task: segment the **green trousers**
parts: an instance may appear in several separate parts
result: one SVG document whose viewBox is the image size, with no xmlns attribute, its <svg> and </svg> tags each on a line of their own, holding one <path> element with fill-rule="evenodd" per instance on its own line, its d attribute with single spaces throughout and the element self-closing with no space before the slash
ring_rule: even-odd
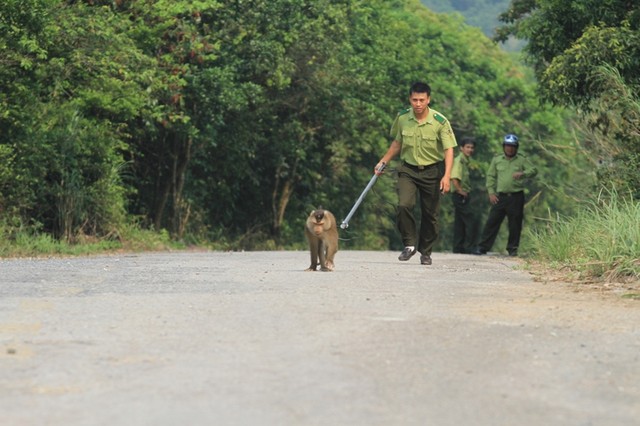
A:
<svg viewBox="0 0 640 426">
<path fill-rule="evenodd" d="M 491 250 L 498 234 L 502 223 L 505 217 L 508 219 L 508 236 L 507 249 L 509 253 L 517 253 L 519 246 L 524 216 L 524 191 L 512 193 L 498 193 L 499 202 L 491 207 L 478 248 L 485 252 Z"/>
<path fill-rule="evenodd" d="M 470 196 L 464 197 L 459 194 L 455 193 L 452 196 L 454 207 L 454 221 L 453 244 L 453 253 L 468 253 L 475 249 L 477 244 L 478 223 L 477 216 L 471 207 L 471 201 Z"/>
<path fill-rule="evenodd" d="M 438 219 L 440 204 L 440 192 L 439 188 L 441 177 L 440 169 L 438 164 L 431 165 L 421 170 L 403 163 L 398 168 L 398 179 L 397 183 L 398 203 L 396 221 L 404 246 L 417 246 L 417 250 L 423 255 L 431 255 L 433 246 L 439 234 Z M 419 234 L 417 231 L 417 227 L 413 212 L 418 196 L 420 200 L 421 217 Z"/>
</svg>

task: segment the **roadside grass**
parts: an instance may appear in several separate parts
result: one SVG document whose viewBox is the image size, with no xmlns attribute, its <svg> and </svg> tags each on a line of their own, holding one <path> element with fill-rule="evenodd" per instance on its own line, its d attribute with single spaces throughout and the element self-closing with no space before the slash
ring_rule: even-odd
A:
<svg viewBox="0 0 640 426">
<path fill-rule="evenodd" d="M 533 260 L 564 275 L 565 279 L 573 281 L 610 283 L 638 282 L 640 278 L 640 203 L 630 197 L 625 198 L 615 193 L 601 193 L 598 198 L 590 202 L 576 215 L 568 218 L 558 217 L 548 221 L 546 225 L 529 231 L 533 256 Z"/>
<path fill-rule="evenodd" d="M 178 250 L 186 248 L 183 243 L 172 241 L 169 235 L 166 231 L 159 232 L 141 229 L 135 225 L 129 225 L 122 228 L 119 232 L 100 239 L 79 235 L 73 243 L 59 240 L 49 234 L 36 232 L 28 229 L 12 229 L 0 226 L 0 258 L 36 257 L 81 256 L 122 252 L 160 251 L 167 250 Z"/>
</svg>

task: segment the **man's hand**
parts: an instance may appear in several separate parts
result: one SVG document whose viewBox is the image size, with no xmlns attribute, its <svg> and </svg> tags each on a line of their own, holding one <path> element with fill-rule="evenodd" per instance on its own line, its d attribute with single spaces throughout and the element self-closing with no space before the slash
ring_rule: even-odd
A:
<svg viewBox="0 0 640 426">
<path fill-rule="evenodd" d="M 513 173 L 512 177 L 517 180 L 521 179 L 524 175 L 524 173 L 522 172 L 517 172 Z"/>
<path fill-rule="evenodd" d="M 449 178 L 445 176 L 445 177 L 442 178 L 440 182 L 440 190 L 442 194 L 445 194 L 450 191 L 450 178 Z"/>
<path fill-rule="evenodd" d="M 492 205 L 496 205 L 499 200 L 498 196 L 495 194 L 489 194 L 489 200 Z"/>
<path fill-rule="evenodd" d="M 379 176 L 383 173 L 386 166 L 386 164 L 384 161 L 380 161 L 375 167 L 374 170 L 374 174 Z"/>
</svg>

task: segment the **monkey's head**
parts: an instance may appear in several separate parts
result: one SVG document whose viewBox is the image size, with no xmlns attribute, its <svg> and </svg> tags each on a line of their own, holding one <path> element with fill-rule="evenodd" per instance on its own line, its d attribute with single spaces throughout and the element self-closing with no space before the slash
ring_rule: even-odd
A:
<svg viewBox="0 0 640 426">
<path fill-rule="evenodd" d="M 317 223 L 321 223 L 322 222 L 324 218 L 325 212 L 324 210 L 320 208 L 312 212 L 312 216 L 315 218 L 315 222 Z"/>
<path fill-rule="evenodd" d="M 310 214 L 307 223 L 308 229 L 317 236 L 322 235 L 324 231 L 325 221 L 325 210 L 321 209 L 313 210 Z"/>
</svg>

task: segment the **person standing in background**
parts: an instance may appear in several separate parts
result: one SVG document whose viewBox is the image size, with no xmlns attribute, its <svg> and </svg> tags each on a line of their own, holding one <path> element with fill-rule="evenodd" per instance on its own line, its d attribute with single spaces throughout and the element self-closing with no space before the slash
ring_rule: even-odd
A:
<svg viewBox="0 0 640 426">
<path fill-rule="evenodd" d="M 453 253 L 470 253 L 475 249 L 477 242 L 477 217 L 472 210 L 470 200 L 471 184 L 469 174 L 469 170 L 470 158 L 473 154 L 475 149 L 475 142 L 469 138 L 465 138 L 460 145 L 460 153 L 454 160 L 451 176 L 451 191 L 453 195 L 454 213 Z"/>
<path fill-rule="evenodd" d="M 506 215 L 508 221 L 508 236 L 507 251 L 510 256 L 517 256 L 524 216 L 524 187 L 525 181 L 537 175 L 537 170 L 525 156 L 518 154 L 519 142 L 518 137 L 513 134 L 507 134 L 503 140 L 503 154 L 498 155 L 493 158 L 487 174 L 486 185 L 488 191 L 491 208 L 482 235 L 481 240 L 474 254 L 483 255 L 487 253 L 493 245 L 500 229 L 501 225 Z"/>
</svg>

